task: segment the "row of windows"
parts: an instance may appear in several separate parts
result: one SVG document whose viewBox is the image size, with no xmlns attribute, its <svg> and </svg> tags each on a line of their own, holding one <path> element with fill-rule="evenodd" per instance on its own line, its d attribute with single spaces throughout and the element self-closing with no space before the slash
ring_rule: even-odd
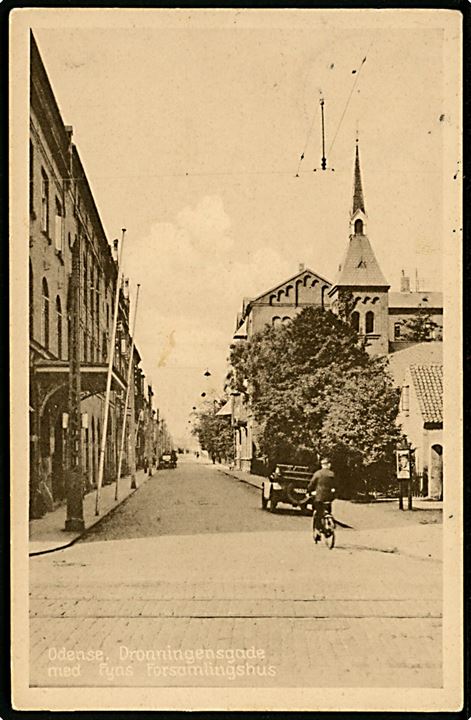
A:
<svg viewBox="0 0 471 720">
<path fill-rule="evenodd" d="M 274 328 L 278 328 L 288 324 L 291 322 L 292 318 L 291 318 L 287 316 L 283 317 L 275 316 L 272 319 L 272 327 Z"/>
<path fill-rule="evenodd" d="M 365 315 L 365 333 L 368 334 L 374 333 L 375 323 L 374 313 L 372 311 L 368 311 Z M 285 316 L 283 317 L 277 316 L 272 317 L 272 325 L 274 328 L 278 328 L 291 322 L 292 318 Z M 360 314 L 358 311 L 354 311 L 351 315 L 351 323 L 356 332 L 360 332 Z"/>
<path fill-rule="evenodd" d="M 99 268 L 93 264 L 93 259 L 88 266 L 86 254 L 83 258 L 83 291 L 82 298 L 84 313 L 84 321 L 91 324 L 92 330 L 83 332 L 83 359 L 88 360 L 99 356 L 100 339 L 103 347 L 103 338 L 100 338 L 101 301 L 99 286 L 100 282 Z M 55 249 L 59 254 L 63 253 L 65 208 L 57 195 L 51 198 L 51 183 L 45 168 L 41 165 L 40 170 L 41 184 L 40 229 L 47 237 L 50 243 L 53 239 Z M 35 161 L 33 144 L 30 140 L 30 160 L 29 169 L 30 191 L 30 212 L 35 214 Z M 45 318 L 49 316 L 49 310 L 45 311 L 46 300 L 43 292 L 43 300 L 41 341 L 44 346 L 49 349 L 50 341 Z M 106 302 L 106 288 L 105 286 L 106 327 L 109 328 L 109 308 Z M 54 205 L 55 212 L 53 222 L 51 222 L 51 199 Z M 106 342 L 101 356 L 106 356 Z M 30 320 L 33 329 L 32 308 Z M 69 246 L 71 243 L 71 236 L 69 232 Z"/>
<path fill-rule="evenodd" d="M 375 321 L 374 314 L 371 310 L 365 313 L 365 334 L 369 334 L 374 333 Z M 357 310 L 351 313 L 351 323 L 356 332 L 360 332 L 360 314 Z"/>
<path fill-rule="evenodd" d="M 65 215 L 65 208 L 57 195 L 54 200 L 54 216 L 51 239 L 51 221 L 50 182 L 49 177 L 44 167 L 41 166 L 41 195 L 40 218 L 40 227 L 42 232 L 46 235 L 49 240 L 53 239 L 55 248 L 59 252 L 63 252 L 63 219 Z M 34 181 L 35 166 L 34 163 L 34 150 L 32 142 L 30 140 L 30 152 L 29 175 L 30 186 L 29 201 L 30 213 L 35 214 Z"/>
<path fill-rule="evenodd" d="M 92 332 L 85 328 L 82 335 L 82 360 L 92 362 L 99 361 L 106 362 L 107 356 L 108 336 L 105 330 L 99 338 L 99 330 L 96 326 Z M 47 350 L 51 350 L 51 301 L 47 279 L 43 276 L 41 286 L 41 317 L 40 342 Z M 65 349 L 63 324 L 64 320 L 61 298 L 57 295 L 55 301 L 55 326 L 57 342 L 56 349 L 56 354 L 59 359 L 65 359 Z M 29 312 L 30 336 L 34 338 L 34 280 L 32 267 L 30 262 L 29 275 Z M 67 322 L 67 334 L 69 330 L 69 322 Z M 100 340 L 101 338 L 101 359 L 100 356 Z"/>
<path fill-rule="evenodd" d="M 51 303 L 48 285 L 46 278 L 42 278 L 42 285 L 41 318 L 41 342 L 46 349 L 50 350 L 50 329 Z M 61 298 L 57 295 L 55 301 L 55 323 L 57 342 L 57 356 L 62 359 L 64 350 L 63 343 L 63 316 Z M 34 338 L 34 286 L 32 269 L 30 265 L 29 284 L 29 310 L 30 336 Z"/>
</svg>

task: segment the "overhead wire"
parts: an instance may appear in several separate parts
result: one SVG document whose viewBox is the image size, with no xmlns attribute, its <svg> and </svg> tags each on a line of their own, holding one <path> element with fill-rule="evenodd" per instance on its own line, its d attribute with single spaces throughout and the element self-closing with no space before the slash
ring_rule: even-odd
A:
<svg viewBox="0 0 471 720">
<path fill-rule="evenodd" d="M 308 130 L 304 147 L 299 160 L 297 169 L 296 173 L 296 177 L 299 176 L 301 164 L 304 159 L 307 148 L 314 124 L 316 118 L 317 112 L 314 112 L 312 118 L 310 126 Z"/>
<path fill-rule="evenodd" d="M 356 76 L 353 84 L 347 99 L 344 109 L 341 116 L 332 141 L 328 151 L 328 155 L 331 152 L 349 105 L 354 91 L 358 82 L 362 69 L 366 62 L 368 54 L 370 51 L 374 41 L 374 38 L 373 38 L 360 64 L 360 67 L 355 72 Z"/>
</svg>

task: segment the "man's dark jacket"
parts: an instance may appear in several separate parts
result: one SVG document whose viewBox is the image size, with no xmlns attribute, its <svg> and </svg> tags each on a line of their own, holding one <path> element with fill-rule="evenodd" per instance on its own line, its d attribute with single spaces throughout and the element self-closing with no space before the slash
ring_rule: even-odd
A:
<svg viewBox="0 0 471 720">
<path fill-rule="evenodd" d="M 334 496 L 333 490 L 335 487 L 335 475 L 330 469 L 322 468 L 315 472 L 307 487 L 307 491 L 310 492 L 316 491 L 315 500 L 317 502 L 330 502 Z"/>
</svg>

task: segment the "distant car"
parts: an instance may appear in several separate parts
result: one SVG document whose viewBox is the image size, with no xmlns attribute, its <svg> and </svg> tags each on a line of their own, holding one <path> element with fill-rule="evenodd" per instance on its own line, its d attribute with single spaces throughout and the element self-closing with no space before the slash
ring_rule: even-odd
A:
<svg viewBox="0 0 471 720">
<path fill-rule="evenodd" d="M 162 455 L 161 456 L 159 460 L 158 467 L 160 469 L 168 469 L 175 468 L 176 464 L 170 453 L 166 453 Z"/>
</svg>

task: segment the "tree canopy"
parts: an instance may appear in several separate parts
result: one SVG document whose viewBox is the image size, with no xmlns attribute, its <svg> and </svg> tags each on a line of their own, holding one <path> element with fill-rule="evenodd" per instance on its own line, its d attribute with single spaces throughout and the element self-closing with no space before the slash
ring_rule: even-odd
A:
<svg viewBox="0 0 471 720">
<path fill-rule="evenodd" d="M 225 404 L 226 400 L 222 399 L 218 399 L 213 401 L 207 401 L 195 412 L 192 432 L 198 439 L 201 448 L 209 453 L 210 457 L 220 461 L 223 459 L 230 462 L 234 456 L 233 435 L 230 420 L 230 416 L 217 416 L 218 410 Z"/>
<path fill-rule="evenodd" d="M 440 326 L 434 321 L 428 309 L 423 307 L 419 308 L 418 312 L 408 319 L 401 321 L 402 330 L 401 335 L 402 339 L 417 342 L 426 342 L 434 340 L 436 333 L 439 329 Z"/>
<path fill-rule="evenodd" d="M 349 486 L 364 480 L 370 480 L 393 461 L 393 452 L 398 436 L 395 420 L 398 409 L 398 393 L 386 371 L 384 361 L 369 356 L 352 326 L 331 312 L 314 306 L 302 310 L 290 324 L 275 330 L 269 327 L 249 340 L 233 347 L 231 355 L 233 370 L 232 381 L 234 390 L 245 393 L 256 421 L 255 443 L 269 462 L 301 462 L 315 466 L 320 455 L 329 454 Z"/>
</svg>

